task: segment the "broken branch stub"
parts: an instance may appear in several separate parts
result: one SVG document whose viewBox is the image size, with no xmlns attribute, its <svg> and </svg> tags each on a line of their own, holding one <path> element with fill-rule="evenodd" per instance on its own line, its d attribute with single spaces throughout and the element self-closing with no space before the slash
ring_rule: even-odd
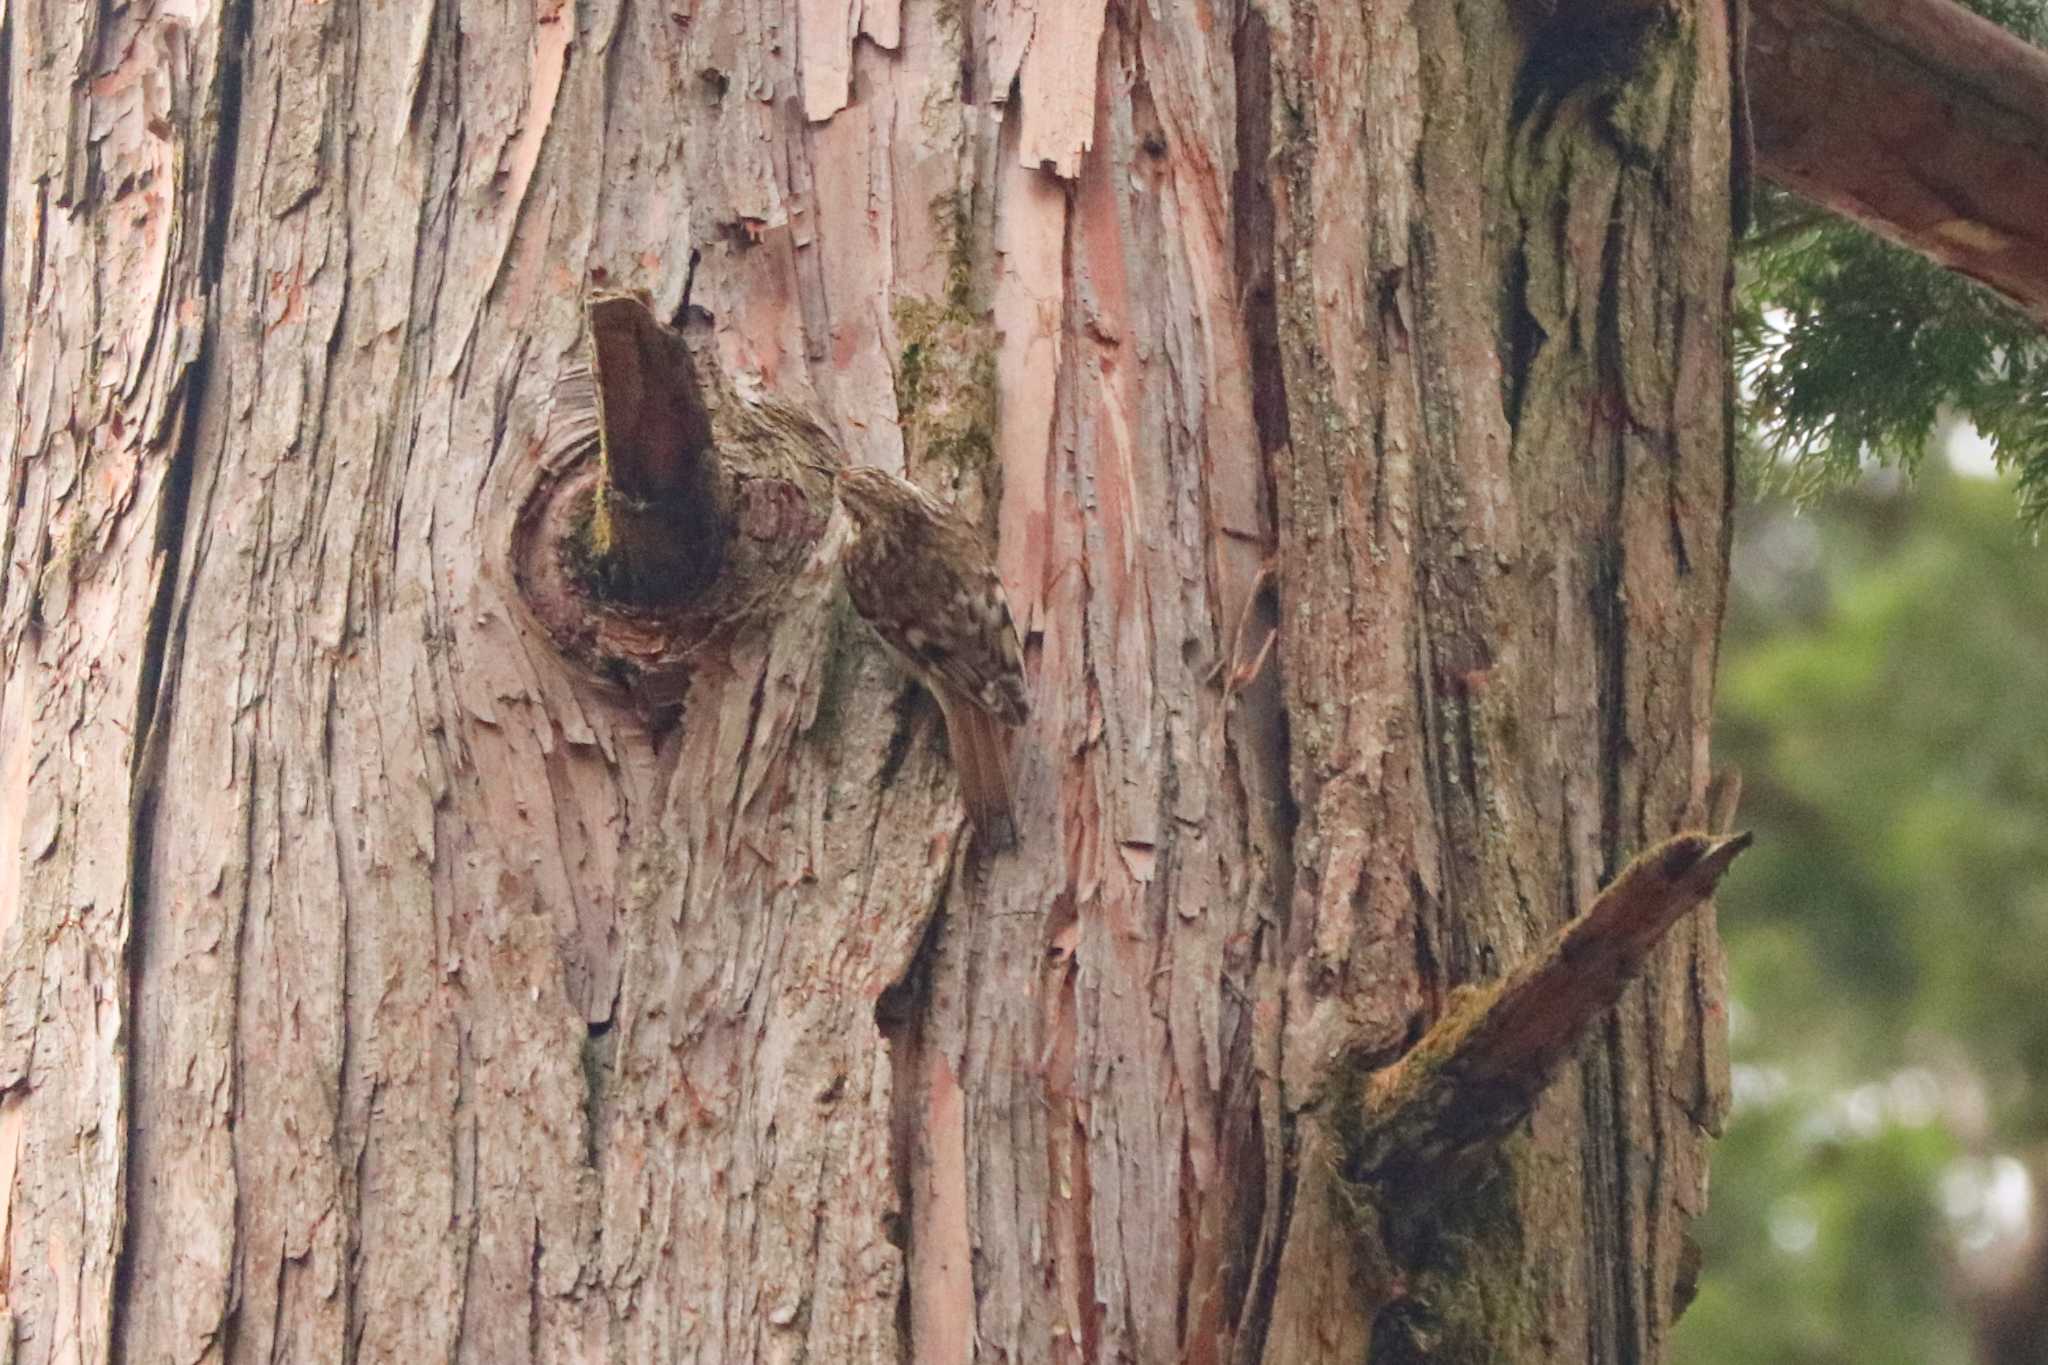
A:
<svg viewBox="0 0 2048 1365">
<path fill-rule="evenodd" d="M 520 596 L 556 650 L 577 668 L 652 705 L 676 699 L 695 655 L 784 597 L 824 526 L 831 506 L 829 483 L 818 471 L 838 464 L 839 450 L 820 422 L 789 403 L 767 396 L 741 396 L 720 370 L 711 349 L 659 321 L 641 296 L 605 292 L 587 303 L 587 363 L 560 376 L 512 531 L 511 562 Z"/>
<path fill-rule="evenodd" d="M 727 488 L 714 451 L 710 417 L 697 384 L 692 356 L 682 335 L 657 321 L 642 300 L 630 295 L 598 295 L 587 304 L 587 338 L 601 476 L 594 493 L 582 563 L 600 594 L 635 605 L 674 602 L 702 591 L 718 571 L 726 536 Z"/>
<path fill-rule="evenodd" d="M 1380 1180 L 1438 1169 L 1467 1151 L 1503 1137 L 1526 1117 L 1538 1097 L 1595 1024 L 1614 1005 L 1651 950 L 1684 915 L 1708 899 L 1730 863 L 1752 842 L 1749 833 L 1719 836 L 1691 833 L 1673 837 L 1641 854 L 1540 951 L 1496 984 L 1455 991 L 1442 1017 L 1404 1057 L 1366 1077 L 1351 1168 L 1359 1178 Z"/>
</svg>

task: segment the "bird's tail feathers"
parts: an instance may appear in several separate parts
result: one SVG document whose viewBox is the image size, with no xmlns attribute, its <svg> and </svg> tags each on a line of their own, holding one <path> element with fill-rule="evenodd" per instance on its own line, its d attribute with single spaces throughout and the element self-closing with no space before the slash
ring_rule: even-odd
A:
<svg viewBox="0 0 2048 1365">
<path fill-rule="evenodd" d="M 969 817 L 988 848 L 1000 850 L 1014 847 L 1015 837 L 1011 798 L 1011 782 L 1005 728 L 997 718 L 978 706 L 961 700 L 942 705 L 947 725 L 951 755 Z"/>
</svg>

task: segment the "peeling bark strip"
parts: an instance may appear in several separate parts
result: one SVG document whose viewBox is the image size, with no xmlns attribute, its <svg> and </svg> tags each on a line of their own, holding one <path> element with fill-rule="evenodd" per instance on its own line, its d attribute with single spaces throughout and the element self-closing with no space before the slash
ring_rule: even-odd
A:
<svg viewBox="0 0 2048 1365">
<path fill-rule="evenodd" d="M 1948 0 L 1747 0 L 1753 14 L 1747 59 L 1759 169 L 1778 183 L 2004 295 L 2037 320 L 2048 325 L 2048 54 Z"/>
<path fill-rule="evenodd" d="M 1646 955 L 1681 917 L 1710 897 L 1722 874 L 1752 840 L 1747 833 L 1716 839 L 1697 834 L 1679 835 L 1639 856 L 1546 946 L 1497 985 L 1455 991 L 1443 1016 L 1404 1058 L 1367 1078 L 1352 1152 L 1353 1170 L 1364 1179 L 1422 1179 L 1478 1145 L 1497 1140 L 1527 1118 L 1532 1105 L 1641 968 Z"/>
</svg>

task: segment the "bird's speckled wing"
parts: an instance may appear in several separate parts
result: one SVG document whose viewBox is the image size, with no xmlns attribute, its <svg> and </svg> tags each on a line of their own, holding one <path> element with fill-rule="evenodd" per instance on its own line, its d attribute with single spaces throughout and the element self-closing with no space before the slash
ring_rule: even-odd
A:
<svg viewBox="0 0 2048 1365">
<path fill-rule="evenodd" d="M 942 684 L 1012 727 L 1023 724 L 1028 713 L 1019 640 L 984 537 L 949 508 L 940 508 L 941 515 L 922 520 L 914 530 L 871 527 L 860 533 L 845 561 L 847 588 L 857 610 L 929 685 Z"/>
</svg>

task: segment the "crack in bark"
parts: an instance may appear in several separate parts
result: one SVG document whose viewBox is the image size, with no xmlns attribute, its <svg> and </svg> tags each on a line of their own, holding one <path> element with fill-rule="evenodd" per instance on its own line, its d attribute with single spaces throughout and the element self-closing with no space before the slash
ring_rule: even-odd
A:
<svg viewBox="0 0 2048 1365">
<path fill-rule="evenodd" d="M 1270 564 L 1279 544 L 1280 478 L 1275 462 L 1291 449 L 1289 397 L 1281 337 L 1275 255 L 1278 248 L 1273 178 L 1279 172 L 1274 161 L 1275 73 L 1270 24 L 1255 6 L 1245 6 L 1232 40 L 1236 85 L 1236 164 L 1232 170 L 1233 261 L 1250 361 L 1251 414 L 1259 439 L 1261 515 L 1269 541 L 1264 552 Z M 1273 955 L 1292 896 L 1299 814 L 1291 781 L 1293 744 L 1279 676 L 1286 656 L 1284 585 L 1268 581 L 1243 608 L 1246 623 L 1257 610 L 1276 644 L 1274 667 L 1252 680 L 1233 707 L 1225 747 L 1240 798 L 1254 817 L 1247 844 L 1269 843 L 1272 914 L 1259 916 L 1248 954 L 1250 992 L 1275 999 L 1282 991 L 1281 974 L 1259 969 Z M 1291 1121 L 1278 1097 L 1278 1058 L 1260 1055 L 1256 1000 L 1243 1001 L 1253 1060 L 1250 1093 L 1257 1097 L 1258 1166 L 1266 1185 L 1256 1191 L 1257 1220 L 1246 1225 L 1254 1240 L 1240 1272 L 1223 1276 L 1238 1365 L 1251 1365 L 1264 1355 L 1279 1285 L 1279 1264 L 1292 1214 L 1293 1176 L 1288 1156 L 1296 1147 Z"/>
<path fill-rule="evenodd" d="M 144 1032 L 134 1026 L 141 1001 L 141 950 L 151 904 L 151 878 L 157 810 L 155 794 L 169 741 L 164 726 L 178 682 L 189 601 L 179 600 L 190 509 L 203 422 L 220 334 L 220 308 L 226 247 L 236 192 L 245 58 L 253 26 L 254 0 L 229 0 L 223 11 L 214 104 L 185 129 L 189 138 L 211 130 L 214 144 L 205 179 L 191 199 L 203 218 L 196 290 L 205 303 L 200 336 L 177 395 L 184 409 L 166 469 L 153 537 L 159 565 L 138 670 L 132 763 L 126 959 L 126 1053 L 122 1081 L 123 1199 L 128 1210 L 145 1204 L 133 1156 L 134 1113 L 131 1107 L 137 1077 L 146 1071 Z M 133 1218 L 123 1218 L 107 1313 L 109 1359 L 116 1365 L 125 1360 L 125 1324 L 133 1283 Z M 222 1328 L 232 1334 L 233 1308 Z"/>
</svg>

